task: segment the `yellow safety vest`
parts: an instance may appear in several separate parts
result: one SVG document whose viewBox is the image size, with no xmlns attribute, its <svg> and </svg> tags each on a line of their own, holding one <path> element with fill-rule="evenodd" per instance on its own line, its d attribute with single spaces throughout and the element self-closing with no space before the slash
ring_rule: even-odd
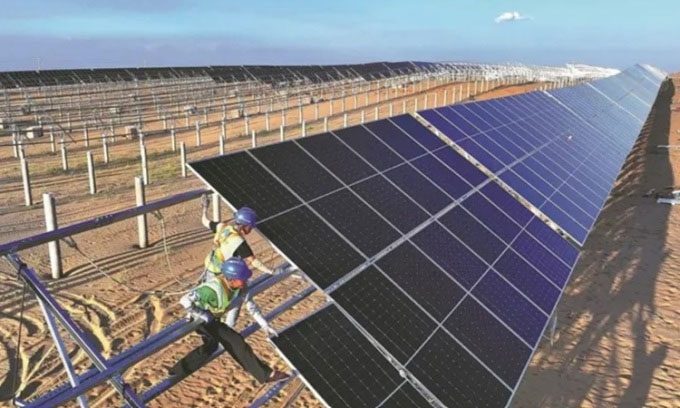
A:
<svg viewBox="0 0 680 408">
<path fill-rule="evenodd" d="M 207 287 L 214 291 L 217 299 L 217 305 L 215 306 L 201 302 L 200 307 L 207 310 L 215 316 L 218 317 L 222 316 L 228 308 L 232 300 L 238 296 L 240 290 L 235 290 L 231 292 L 226 291 L 221 281 L 217 280 L 211 280 L 199 285 L 197 288 Z"/>
<path fill-rule="evenodd" d="M 244 242 L 244 238 L 240 235 L 235 227 L 231 225 L 227 225 L 222 228 L 218 227 L 213 240 L 215 247 L 208 255 L 205 259 L 204 265 L 207 270 L 214 274 L 221 274 L 221 266 L 224 261 L 232 256 L 239 246 Z"/>
</svg>

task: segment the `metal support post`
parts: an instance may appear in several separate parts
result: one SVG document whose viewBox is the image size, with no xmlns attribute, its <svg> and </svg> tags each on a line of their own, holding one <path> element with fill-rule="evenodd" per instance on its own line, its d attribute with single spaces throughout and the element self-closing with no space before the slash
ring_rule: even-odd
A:
<svg viewBox="0 0 680 408">
<path fill-rule="evenodd" d="M 52 231 L 58 228 L 55 199 L 53 194 L 48 192 L 43 194 L 43 203 L 45 219 L 46 231 Z M 59 279 L 62 274 L 62 267 L 59 240 L 48 242 L 48 250 L 51 268 L 51 274 L 53 279 Z"/>
<path fill-rule="evenodd" d="M 214 222 L 220 222 L 221 220 L 221 213 L 220 208 L 221 202 L 220 197 L 217 193 L 213 193 L 212 196 L 212 217 Z"/>
<path fill-rule="evenodd" d="M 196 146 L 201 146 L 201 127 L 199 122 L 197 121 L 196 120 L 195 127 L 195 132 L 196 142 Z"/>
<path fill-rule="evenodd" d="M 280 127 L 280 140 L 282 143 L 285 139 L 285 136 L 284 131 L 285 133 L 284 127 L 282 124 Z"/>
<path fill-rule="evenodd" d="M 64 141 L 62 137 L 61 144 L 61 151 L 62 165 L 62 169 L 67 172 L 69 168 L 68 163 L 68 159 L 66 147 L 66 146 Z"/>
<path fill-rule="evenodd" d="M 33 203 L 31 190 L 29 169 L 27 160 L 23 157 L 20 161 L 21 173 L 22 174 L 23 188 L 25 200 L 25 205 L 30 207 Z"/>
<path fill-rule="evenodd" d="M 174 153 L 177 149 L 176 132 L 176 131 L 173 126 L 170 133 L 171 139 L 171 148 Z"/>
<path fill-rule="evenodd" d="M 181 171 L 181 175 L 184 179 L 185 178 L 187 177 L 186 166 L 187 161 L 186 156 L 186 149 L 184 141 L 180 142 L 180 153 Z"/>
<path fill-rule="evenodd" d="M 147 221 L 146 214 L 142 214 L 137 216 L 138 236 L 138 241 L 140 250 L 148 246 L 148 242 Z M 138 176 L 134 178 L 135 186 L 136 206 L 139 207 L 146 205 L 145 198 L 145 191 L 143 179 Z"/>
<path fill-rule="evenodd" d="M 148 167 L 146 149 L 145 145 L 141 145 L 140 148 L 140 153 L 142 172 L 142 178 L 145 186 L 149 184 L 149 178 Z"/>
<path fill-rule="evenodd" d="M 88 172 L 89 189 L 89 193 L 92 195 L 96 194 L 96 184 L 95 173 L 94 162 L 92 152 L 88 150 L 86 153 Z"/>
</svg>

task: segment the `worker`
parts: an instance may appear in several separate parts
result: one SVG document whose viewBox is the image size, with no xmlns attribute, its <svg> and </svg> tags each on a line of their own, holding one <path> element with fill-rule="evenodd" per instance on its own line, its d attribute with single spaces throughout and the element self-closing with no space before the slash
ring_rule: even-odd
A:
<svg viewBox="0 0 680 408">
<path fill-rule="evenodd" d="M 236 298 L 241 290 L 245 290 L 248 280 L 253 274 L 242 259 L 237 257 L 231 257 L 221 264 L 221 277 L 204 282 L 181 298 L 180 303 L 187 311 L 191 319 L 200 319 L 205 322 L 196 330 L 202 337 L 203 345 L 195 349 L 175 364 L 170 371 L 171 375 L 187 376 L 205 364 L 218 347 L 218 342 L 247 371 L 261 383 L 278 381 L 288 377 L 285 373 L 273 370 L 256 357 L 253 351 L 240 334 L 219 320 L 228 308 L 230 303 Z M 268 326 L 265 320 L 264 325 Z"/>
<path fill-rule="evenodd" d="M 208 255 L 205 260 L 205 268 L 209 272 L 206 277 L 210 279 L 210 273 L 219 276 L 221 263 L 226 259 L 233 256 L 238 256 L 245 260 L 249 268 L 258 270 L 263 273 L 270 274 L 275 273 L 255 257 L 245 238 L 256 226 L 258 218 L 256 212 L 250 208 L 246 207 L 242 207 L 235 212 L 232 223 L 211 221 L 208 217 L 208 201 L 207 196 L 203 196 L 202 210 L 202 224 L 214 233 L 213 244 L 213 249 Z"/>
<path fill-rule="evenodd" d="M 250 233 L 257 223 L 257 215 L 254 210 L 247 207 L 242 207 L 234 213 L 234 218 L 232 223 L 210 221 L 207 216 L 208 206 L 208 196 L 204 194 L 202 204 L 202 224 L 214 233 L 213 248 L 206 258 L 205 263 L 204 281 L 209 281 L 221 275 L 221 266 L 225 259 L 235 256 L 243 259 L 250 268 L 254 268 L 265 274 L 274 274 L 274 272 L 255 257 L 244 236 Z M 267 326 L 263 326 L 261 322 L 266 321 L 246 290 L 242 290 L 240 295 L 244 296 L 244 302 L 234 302 L 224 316 L 224 321 L 228 326 L 233 328 L 240 313 L 240 306 L 244 303 L 253 317 L 270 336 L 276 336 L 276 332 Z"/>
</svg>

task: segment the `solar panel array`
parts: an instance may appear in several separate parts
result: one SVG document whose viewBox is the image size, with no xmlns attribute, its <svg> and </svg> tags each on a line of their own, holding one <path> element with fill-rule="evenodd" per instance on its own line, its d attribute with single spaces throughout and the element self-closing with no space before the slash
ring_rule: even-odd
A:
<svg viewBox="0 0 680 408">
<path fill-rule="evenodd" d="M 321 397 L 333 406 L 378 406 L 386 400 L 409 398 L 415 389 L 422 389 L 427 397 L 450 406 L 504 406 L 514 391 L 577 259 L 578 251 L 496 184 L 412 117 L 402 116 L 189 164 L 193 170 L 233 206 L 251 205 L 263 218 L 258 229 L 288 258 L 334 299 L 335 305 L 319 315 L 333 314 L 334 324 L 319 316 L 323 330 L 311 326 L 311 320 L 283 333 L 275 342 Z M 356 357 L 363 371 L 343 374 L 347 388 L 334 386 L 338 367 L 329 360 L 333 342 L 343 338 L 342 344 L 362 343 L 356 354 L 381 363 L 362 363 L 364 357 Z M 374 395 L 361 403 L 347 404 L 367 386 L 366 376 L 377 379 L 388 365 L 391 380 L 380 389 L 370 386 Z M 349 340 L 346 325 L 353 325 L 370 340 Z M 408 383 L 399 380 L 391 361 L 408 375 Z M 345 351 L 335 350 L 340 361 L 351 361 Z M 298 337 L 307 335 L 303 348 Z"/>
<path fill-rule="evenodd" d="M 504 407 L 514 393 L 576 263 L 579 251 L 482 171 L 410 115 L 392 118 L 189 164 L 193 171 L 234 207 L 249 205 L 261 215 L 260 230 L 274 246 L 333 299 L 330 305 L 279 334 L 274 343 L 320 399 L 330 406 L 375 407 L 424 407 L 429 406 Z M 547 93 L 542 92 L 420 112 L 433 126 L 571 234 L 584 240 L 648 112 L 662 78 L 646 67 L 636 67 L 622 77 Z M 584 232 L 580 233 L 569 220 L 575 221 Z"/>
<path fill-rule="evenodd" d="M 381 62 L 362 64 L 334 65 L 280 66 L 225 66 L 179 67 L 131 68 L 90 69 L 76 69 L 0 72 L 0 88 L 31 87 L 93 83 L 117 82 L 188 78 L 210 78 L 217 82 L 233 83 L 255 81 L 272 85 L 298 83 L 318 83 L 345 80 L 374 80 L 412 74 L 451 71 L 467 72 L 473 67 L 482 68 L 479 66 L 456 64 L 415 62 L 405 61 L 403 62 Z"/>
<path fill-rule="evenodd" d="M 492 100 L 421 111 L 419 115 L 528 201 L 558 225 L 578 243 L 583 245 L 609 193 L 625 159 L 641 130 L 654 102 L 663 78 L 643 66 L 635 66 L 618 75 L 578 86 L 546 92 L 536 92 Z"/>
</svg>

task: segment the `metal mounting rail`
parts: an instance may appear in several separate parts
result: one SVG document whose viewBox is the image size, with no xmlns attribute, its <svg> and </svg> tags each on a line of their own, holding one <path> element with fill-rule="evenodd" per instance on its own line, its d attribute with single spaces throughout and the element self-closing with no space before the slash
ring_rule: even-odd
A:
<svg viewBox="0 0 680 408">
<path fill-rule="evenodd" d="M 2 244 L 0 244 L 0 256 L 10 254 L 15 252 L 42 244 L 54 241 L 76 234 L 104 226 L 140 215 L 155 211 L 163 208 L 194 199 L 211 191 L 204 189 L 197 189 L 168 197 L 140 206 L 130 208 L 76 223 L 50 231 Z"/>
</svg>

